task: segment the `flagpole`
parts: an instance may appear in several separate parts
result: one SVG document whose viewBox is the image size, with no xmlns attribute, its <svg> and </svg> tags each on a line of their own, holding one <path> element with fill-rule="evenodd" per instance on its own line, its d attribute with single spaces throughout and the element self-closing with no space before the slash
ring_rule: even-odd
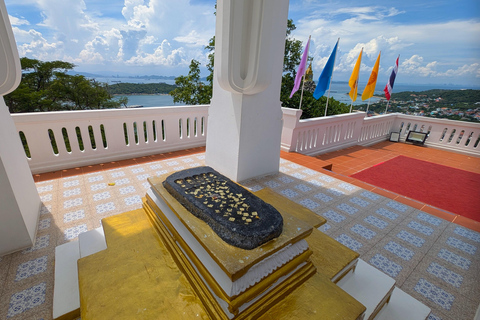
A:
<svg viewBox="0 0 480 320">
<path fill-rule="evenodd" d="M 302 85 L 301 96 L 299 106 L 300 111 L 301 109 L 303 97 L 304 86 L 305 78 L 305 72 L 302 78 Z"/>
<path fill-rule="evenodd" d="M 337 51 L 335 51 L 335 57 L 333 62 L 332 75 L 329 80 L 329 87 L 327 97 L 326 107 L 325 110 L 325 116 L 324 114 L 325 118 L 327 115 L 328 103 L 329 101 L 330 87 L 333 76 L 333 72 L 335 64 L 337 53 Z M 338 38 L 337 43 L 338 43 L 340 38 Z"/>
<path fill-rule="evenodd" d="M 389 100 L 387 100 L 387 104 L 385 112 L 386 115 L 387 113 L 389 104 Z"/>
<path fill-rule="evenodd" d="M 369 97 L 368 101 L 366 113 L 367 113 L 367 117 L 368 117 L 368 113 L 370 102 L 371 97 L 370 99 Z"/>
</svg>

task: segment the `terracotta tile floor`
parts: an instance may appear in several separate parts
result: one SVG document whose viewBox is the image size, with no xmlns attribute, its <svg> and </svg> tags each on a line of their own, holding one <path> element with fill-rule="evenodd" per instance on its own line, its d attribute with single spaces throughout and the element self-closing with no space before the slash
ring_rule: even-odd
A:
<svg viewBox="0 0 480 320">
<path fill-rule="evenodd" d="M 254 191 L 267 187 L 325 217 L 327 222 L 320 230 L 360 254 L 362 259 L 394 278 L 401 289 L 423 302 L 433 310 L 429 319 L 472 319 L 480 302 L 480 228 L 468 220 L 358 181 L 347 175 L 400 154 L 436 161 L 442 159 L 472 167 L 472 172 L 478 164 L 478 158 L 472 159 L 442 151 L 386 142 L 369 147 L 355 147 L 313 158 L 294 153 L 281 153 L 279 173 L 242 182 L 244 186 Z M 149 186 L 147 178 L 205 164 L 205 147 L 181 151 L 35 175 L 36 186 L 43 202 L 35 247 L 0 257 L 0 319 L 52 319 L 55 247 L 66 242 L 78 240 L 78 234 L 100 227 L 102 218 L 142 207 L 141 200 Z"/>
<path fill-rule="evenodd" d="M 401 155 L 421 160 L 433 162 L 437 164 L 448 166 L 480 174 L 480 158 L 437 149 L 396 142 L 384 141 L 369 147 L 356 146 L 312 157 L 305 156 L 300 154 L 282 152 L 281 157 L 297 163 L 315 170 L 327 169 L 331 171 L 332 176 L 391 199 L 410 206 L 441 218 L 461 225 L 480 232 L 480 223 L 475 221 L 409 198 L 355 179 L 349 176 L 358 172 Z"/>
</svg>

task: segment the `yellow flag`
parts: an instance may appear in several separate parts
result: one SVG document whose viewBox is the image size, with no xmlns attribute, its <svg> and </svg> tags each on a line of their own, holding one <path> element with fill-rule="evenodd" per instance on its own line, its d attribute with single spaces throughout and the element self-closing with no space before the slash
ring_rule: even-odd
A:
<svg viewBox="0 0 480 320">
<path fill-rule="evenodd" d="M 378 73 L 380 58 L 380 56 L 381 52 L 380 52 L 371 73 L 370 77 L 366 86 L 362 94 L 362 100 L 365 100 L 370 98 L 373 96 L 376 84 Z"/>
<path fill-rule="evenodd" d="M 358 81 L 360 68 L 362 56 L 363 48 L 362 49 L 355 65 L 349 81 L 349 85 L 351 89 L 349 93 L 349 95 L 352 101 L 356 101 L 357 97 L 358 85 Z"/>
</svg>

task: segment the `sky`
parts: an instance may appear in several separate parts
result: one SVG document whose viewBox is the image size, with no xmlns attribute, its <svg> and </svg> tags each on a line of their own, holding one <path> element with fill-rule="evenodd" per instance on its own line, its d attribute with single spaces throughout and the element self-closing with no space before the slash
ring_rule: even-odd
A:
<svg viewBox="0 0 480 320">
<path fill-rule="evenodd" d="M 333 77 L 333 81 L 348 81 L 361 48 L 364 49 L 359 82 L 367 82 L 377 56 L 381 53 L 378 81 L 387 81 L 396 59 L 400 55 L 397 83 L 424 84 L 452 84 L 461 86 L 480 87 L 480 1 L 476 0 L 427 0 L 423 1 L 413 0 L 394 1 L 384 0 L 346 1 L 290 0 L 289 16 L 297 27 L 290 36 L 305 43 L 311 34 L 311 41 L 309 55 L 313 57 L 314 78 L 318 78 L 338 38 L 340 38 Z M 215 32 L 214 0 L 4 0 L 13 29 L 20 57 L 28 57 L 44 61 L 61 60 L 75 63 L 75 71 L 109 75 L 152 75 L 175 76 L 187 74 L 191 59 L 197 59 L 202 65 L 202 75 L 206 76 L 207 52 L 204 48 Z"/>
</svg>

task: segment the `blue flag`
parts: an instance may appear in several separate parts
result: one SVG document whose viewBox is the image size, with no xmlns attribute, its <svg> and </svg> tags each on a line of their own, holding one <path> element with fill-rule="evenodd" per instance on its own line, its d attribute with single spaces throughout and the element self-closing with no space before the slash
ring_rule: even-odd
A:
<svg viewBox="0 0 480 320">
<path fill-rule="evenodd" d="M 337 47 L 338 45 L 338 39 L 337 42 L 319 78 L 318 83 L 314 92 L 313 97 L 318 100 L 321 96 L 322 97 L 329 88 L 330 83 L 330 79 L 331 79 L 334 67 Z"/>
</svg>

